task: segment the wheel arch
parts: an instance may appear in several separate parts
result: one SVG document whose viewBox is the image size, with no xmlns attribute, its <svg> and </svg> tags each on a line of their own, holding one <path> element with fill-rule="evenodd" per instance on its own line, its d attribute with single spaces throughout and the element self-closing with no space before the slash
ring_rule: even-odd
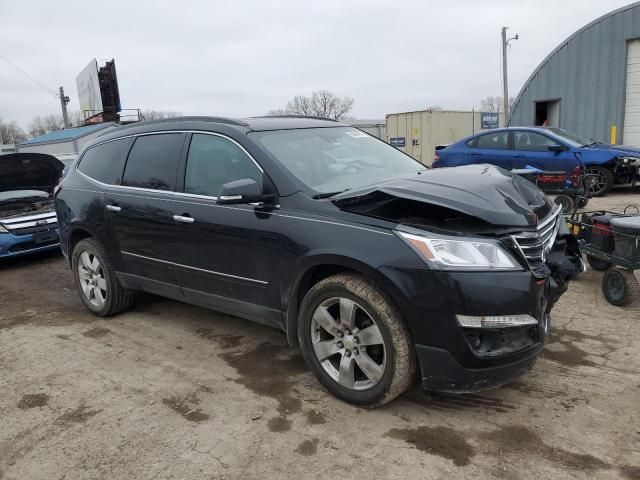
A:
<svg viewBox="0 0 640 480">
<path fill-rule="evenodd" d="M 359 260 L 348 257 L 331 255 L 323 255 L 306 259 L 298 271 L 296 278 L 284 299 L 286 303 L 286 316 L 285 321 L 287 338 L 290 345 L 295 347 L 299 346 L 298 333 L 297 334 L 298 324 L 299 308 L 305 295 L 315 284 L 328 277 L 341 273 L 351 273 L 364 276 L 389 296 L 392 301 L 399 307 L 396 299 L 400 292 L 391 281 L 377 269 Z"/>
<path fill-rule="evenodd" d="M 83 226 L 74 226 L 70 228 L 67 243 L 68 260 L 71 264 L 73 252 L 75 245 L 82 240 L 88 238 L 95 238 L 95 236 L 90 230 Z"/>
</svg>

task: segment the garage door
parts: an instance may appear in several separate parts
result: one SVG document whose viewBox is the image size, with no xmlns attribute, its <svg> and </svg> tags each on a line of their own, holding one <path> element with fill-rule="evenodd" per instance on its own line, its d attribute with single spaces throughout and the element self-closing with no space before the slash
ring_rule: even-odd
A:
<svg viewBox="0 0 640 480">
<path fill-rule="evenodd" d="M 625 117 L 624 122 L 623 143 L 626 145 L 636 146 L 640 147 L 640 39 L 636 39 L 628 42 L 627 61 L 626 84 Z"/>
</svg>

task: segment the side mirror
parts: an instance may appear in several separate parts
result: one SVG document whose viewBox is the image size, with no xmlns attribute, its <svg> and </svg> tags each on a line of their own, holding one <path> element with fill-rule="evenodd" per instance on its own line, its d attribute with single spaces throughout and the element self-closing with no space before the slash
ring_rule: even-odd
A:
<svg viewBox="0 0 640 480">
<path fill-rule="evenodd" d="M 548 145 L 548 150 L 551 152 L 556 152 L 554 153 L 561 152 L 562 152 L 566 150 L 566 147 L 562 145 L 558 144 Z"/>
<path fill-rule="evenodd" d="M 261 186 L 253 179 L 248 178 L 230 182 L 222 185 L 216 203 L 221 205 L 244 204 L 263 202 L 268 202 L 274 199 L 274 194 L 264 194 Z"/>
</svg>

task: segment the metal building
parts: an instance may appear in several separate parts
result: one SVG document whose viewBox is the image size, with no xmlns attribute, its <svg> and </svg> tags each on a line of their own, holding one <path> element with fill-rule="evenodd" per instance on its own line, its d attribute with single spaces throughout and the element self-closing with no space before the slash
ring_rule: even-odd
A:
<svg viewBox="0 0 640 480">
<path fill-rule="evenodd" d="M 541 125 L 545 122 L 597 141 L 640 146 L 640 1 L 607 14 L 588 24 L 569 37 L 547 56 L 531 75 L 516 98 L 509 120 L 509 126 Z"/>
<path fill-rule="evenodd" d="M 17 145 L 17 151 L 21 153 L 28 152 L 33 152 L 50 154 L 55 155 L 77 155 L 88 142 L 103 133 L 117 127 L 117 124 L 110 122 L 55 131 L 25 141 Z"/>
<path fill-rule="evenodd" d="M 425 110 L 390 114 L 386 115 L 386 140 L 393 146 L 401 150 L 426 165 L 430 165 L 433 160 L 436 146 L 455 142 L 482 129 L 482 119 L 487 113 L 472 111 Z M 504 115 L 493 113 L 496 122 L 503 126 Z"/>
</svg>

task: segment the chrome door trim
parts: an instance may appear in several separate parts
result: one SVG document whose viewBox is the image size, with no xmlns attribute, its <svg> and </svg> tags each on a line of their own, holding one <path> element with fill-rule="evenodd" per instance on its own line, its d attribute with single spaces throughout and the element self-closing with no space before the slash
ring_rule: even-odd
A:
<svg viewBox="0 0 640 480">
<path fill-rule="evenodd" d="M 186 265 L 164 260 L 154 258 L 125 251 L 121 251 L 122 254 L 156 262 L 202 272 L 211 274 L 213 275 L 256 283 L 262 285 L 268 285 L 269 282 L 225 273 L 214 271 Z"/>
</svg>

